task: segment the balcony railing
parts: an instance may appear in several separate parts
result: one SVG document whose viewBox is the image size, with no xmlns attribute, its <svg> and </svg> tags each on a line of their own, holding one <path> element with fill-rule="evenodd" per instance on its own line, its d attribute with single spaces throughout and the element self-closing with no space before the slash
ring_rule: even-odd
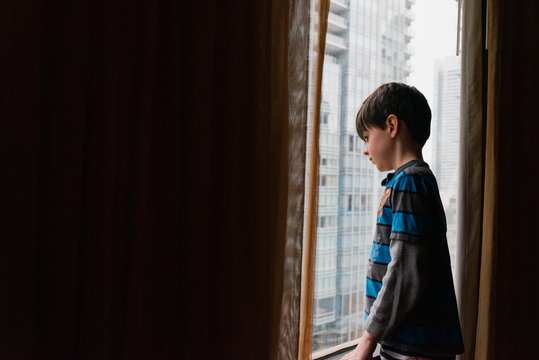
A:
<svg viewBox="0 0 539 360">
<path fill-rule="evenodd" d="M 345 49 L 346 48 L 346 44 L 345 40 L 341 37 L 337 36 L 333 34 L 328 33 L 326 36 L 326 42 L 331 42 L 329 43 L 335 44 L 341 46 Z"/>
<path fill-rule="evenodd" d="M 411 21 L 415 20 L 415 13 L 413 11 L 409 10 L 406 10 L 404 14 L 406 18 L 410 20 Z"/>
<path fill-rule="evenodd" d="M 343 51 L 347 49 L 345 39 L 343 38 L 327 32 L 326 37 L 326 52 L 330 53 L 330 54 L 339 52 Z"/>
<path fill-rule="evenodd" d="M 415 36 L 415 31 L 412 29 L 406 29 L 408 30 L 404 32 L 405 40 L 406 42 L 410 42 Z"/>
<path fill-rule="evenodd" d="M 338 12 L 346 10 L 349 8 L 349 0 L 331 0 L 330 3 L 330 11 Z"/>
<path fill-rule="evenodd" d="M 338 15 L 330 12 L 328 15 L 328 29 L 329 33 L 334 32 L 338 33 L 343 31 L 347 29 L 348 26 L 347 21 L 344 17 Z"/>
</svg>

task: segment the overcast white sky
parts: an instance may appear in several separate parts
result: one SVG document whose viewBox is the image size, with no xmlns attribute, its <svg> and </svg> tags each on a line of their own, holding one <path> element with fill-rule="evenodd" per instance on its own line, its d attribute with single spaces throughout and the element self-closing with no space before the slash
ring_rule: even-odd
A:
<svg viewBox="0 0 539 360">
<path fill-rule="evenodd" d="M 415 51 L 415 55 L 411 57 L 411 62 L 413 69 L 408 81 L 410 85 L 414 86 L 423 92 L 432 107 L 434 59 L 443 58 L 447 56 L 454 56 L 456 52 L 457 26 L 457 0 L 416 0 L 414 5 L 415 20 L 412 24 L 412 28 L 415 34 L 411 44 Z"/>
<path fill-rule="evenodd" d="M 455 56 L 456 52 L 458 5 L 457 0 L 417 0 L 414 6 L 415 20 L 412 24 L 412 28 L 415 34 L 411 44 L 415 51 L 411 58 L 412 72 L 407 83 L 416 87 L 424 94 L 432 108 L 433 102 L 434 64 L 435 59 L 441 59 L 450 56 Z M 432 157 L 432 147 L 430 138 L 423 149 L 423 155 L 426 162 L 430 164 Z"/>
</svg>

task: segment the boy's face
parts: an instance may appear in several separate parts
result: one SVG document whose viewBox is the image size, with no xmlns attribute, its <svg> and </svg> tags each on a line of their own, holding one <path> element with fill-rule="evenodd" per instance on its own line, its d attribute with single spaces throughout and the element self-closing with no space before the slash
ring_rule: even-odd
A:
<svg viewBox="0 0 539 360">
<path fill-rule="evenodd" d="M 384 129 L 384 130 L 377 127 L 368 128 L 364 134 L 365 142 L 365 146 L 363 152 L 364 155 L 368 156 L 370 161 L 375 165 L 377 169 L 381 172 L 393 170 L 393 142 L 390 134 L 391 132 L 389 128 Z"/>
</svg>

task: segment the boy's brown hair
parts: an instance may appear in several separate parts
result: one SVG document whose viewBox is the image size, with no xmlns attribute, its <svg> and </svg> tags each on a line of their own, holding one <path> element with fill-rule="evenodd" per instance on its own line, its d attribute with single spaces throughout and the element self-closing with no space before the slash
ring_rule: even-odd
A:
<svg viewBox="0 0 539 360">
<path fill-rule="evenodd" d="M 424 145 L 430 135 L 431 119 L 431 111 L 427 101 L 423 94 L 414 87 L 402 83 L 393 82 L 384 84 L 379 87 L 369 96 L 364 101 L 356 117 L 356 129 L 360 138 L 364 140 L 364 134 L 369 128 L 376 127 L 385 130 L 387 117 L 392 114 L 396 116 L 400 121 L 404 121 L 413 140 L 422 146 Z"/>
</svg>

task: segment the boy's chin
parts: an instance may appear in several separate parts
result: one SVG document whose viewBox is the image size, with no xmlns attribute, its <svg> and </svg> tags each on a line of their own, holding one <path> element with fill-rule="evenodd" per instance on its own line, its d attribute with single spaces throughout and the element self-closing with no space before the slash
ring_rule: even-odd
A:
<svg viewBox="0 0 539 360">
<path fill-rule="evenodd" d="M 379 172 L 385 172 L 393 170 L 393 169 L 378 165 L 379 164 L 375 164 L 375 166 Z"/>
</svg>

